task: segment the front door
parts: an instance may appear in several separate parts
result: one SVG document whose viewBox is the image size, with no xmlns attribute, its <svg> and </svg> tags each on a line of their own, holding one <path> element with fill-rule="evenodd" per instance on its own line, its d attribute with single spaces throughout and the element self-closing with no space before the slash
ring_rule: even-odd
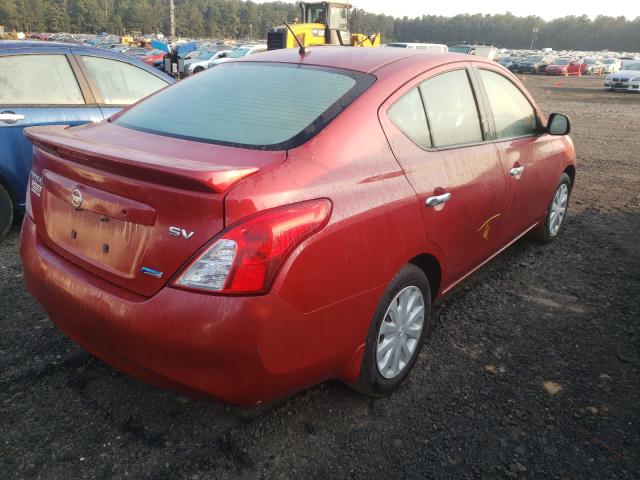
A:
<svg viewBox="0 0 640 480">
<path fill-rule="evenodd" d="M 553 195 L 555 184 L 548 181 L 549 175 L 555 175 L 556 158 L 548 153 L 554 149 L 553 143 L 558 139 L 551 136 L 540 134 L 540 122 L 532 104 L 522 90 L 501 72 L 483 64 L 478 64 L 479 82 L 484 89 L 495 130 L 496 144 L 499 151 L 506 179 L 506 201 L 503 221 L 498 241 L 499 246 L 508 244 L 540 221 Z"/>
<path fill-rule="evenodd" d="M 442 282 L 445 291 L 494 253 L 496 235 L 500 228 L 505 191 L 504 174 L 496 146 L 490 141 L 481 117 L 471 81 L 470 71 L 465 64 L 434 71 L 394 95 L 380 111 L 381 120 L 393 151 L 417 194 L 429 240 L 438 246 L 444 256 Z"/>
</svg>

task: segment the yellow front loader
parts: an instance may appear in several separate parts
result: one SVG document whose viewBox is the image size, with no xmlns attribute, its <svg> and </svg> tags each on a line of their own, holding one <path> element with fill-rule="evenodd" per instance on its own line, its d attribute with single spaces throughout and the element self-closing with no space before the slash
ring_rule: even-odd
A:
<svg viewBox="0 0 640 480">
<path fill-rule="evenodd" d="M 380 34 L 368 35 L 360 33 L 351 33 L 349 26 L 349 13 L 352 5 L 344 3 L 318 2 L 300 2 L 301 22 L 295 21 L 291 24 L 274 27 L 269 29 L 267 39 L 268 50 L 272 50 L 284 48 L 297 48 L 301 45 L 305 47 L 320 45 L 333 45 L 375 47 L 380 46 Z"/>
</svg>

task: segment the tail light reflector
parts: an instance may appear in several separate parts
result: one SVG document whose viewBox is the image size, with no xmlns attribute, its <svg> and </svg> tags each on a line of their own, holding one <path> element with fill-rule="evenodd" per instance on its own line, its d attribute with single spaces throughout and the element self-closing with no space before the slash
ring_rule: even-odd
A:
<svg viewBox="0 0 640 480">
<path fill-rule="evenodd" d="M 226 294 L 239 294 L 262 293 L 268 290 L 279 268 L 288 256 L 303 240 L 317 232 L 325 226 L 330 216 L 332 205 L 328 199 L 318 199 L 276 208 L 259 213 L 239 222 L 220 234 L 184 270 L 174 283 L 175 287 Z"/>
</svg>

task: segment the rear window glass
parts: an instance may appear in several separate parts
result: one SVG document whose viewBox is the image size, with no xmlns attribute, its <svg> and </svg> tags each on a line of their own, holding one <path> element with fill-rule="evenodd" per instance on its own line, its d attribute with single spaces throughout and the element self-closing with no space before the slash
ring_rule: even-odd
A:
<svg viewBox="0 0 640 480">
<path fill-rule="evenodd" d="M 271 150 L 292 148 L 303 143 L 317 133 L 375 81 L 375 77 L 368 74 L 337 69 L 286 64 L 252 63 L 225 63 L 150 97 L 119 116 L 114 123 L 124 127 L 161 135 L 225 145 Z"/>
</svg>

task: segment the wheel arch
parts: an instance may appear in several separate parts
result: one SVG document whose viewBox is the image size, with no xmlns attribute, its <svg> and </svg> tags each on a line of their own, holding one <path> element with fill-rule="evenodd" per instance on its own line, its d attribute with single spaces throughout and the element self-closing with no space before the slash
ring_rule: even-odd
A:
<svg viewBox="0 0 640 480">
<path fill-rule="evenodd" d="M 422 253 L 412 258 L 409 262 L 422 270 L 427 277 L 431 289 L 432 297 L 432 304 L 438 296 L 440 292 L 442 276 L 442 271 L 440 262 L 434 255 L 427 253 Z"/>
<path fill-rule="evenodd" d="M 576 169 L 574 165 L 569 165 L 564 169 L 563 173 L 565 173 L 569 176 L 571 183 L 571 187 L 573 188 L 576 173 Z"/>
<path fill-rule="evenodd" d="M 13 204 L 14 212 L 18 206 L 19 202 L 18 203 L 19 194 L 14 187 L 11 181 L 11 179 L 6 176 L 2 168 L 0 168 L 0 184 L 7 192 Z"/>
</svg>

